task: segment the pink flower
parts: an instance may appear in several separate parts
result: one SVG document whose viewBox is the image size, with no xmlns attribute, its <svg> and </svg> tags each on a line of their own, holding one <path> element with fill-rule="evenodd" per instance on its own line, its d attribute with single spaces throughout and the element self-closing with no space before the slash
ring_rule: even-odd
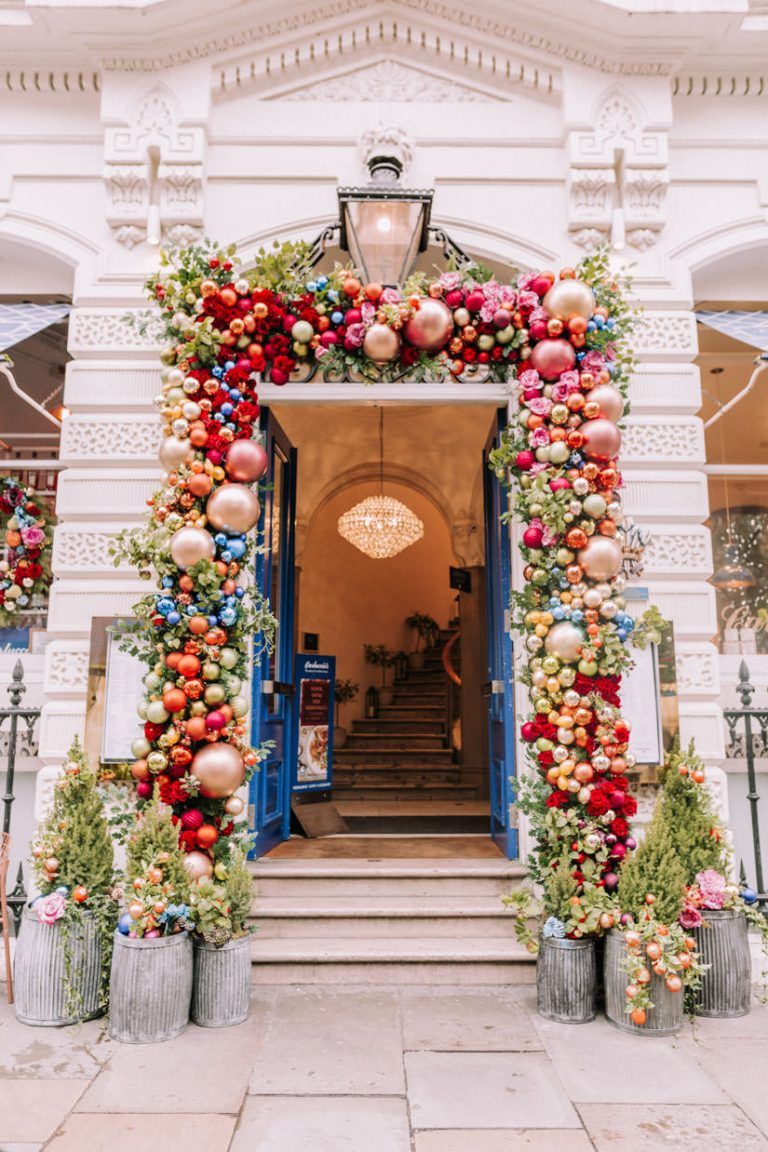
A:
<svg viewBox="0 0 768 1152">
<path fill-rule="evenodd" d="M 28 547 L 38 547 L 43 544 L 45 538 L 45 534 L 43 530 L 36 526 L 21 528 L 21 535 L 23 543 Z"/>
<path fill-rule="evenodd" d="M 536 273 L 529 273 L 527 274 L 521 274 L 518 278 L 517 285 L 520 290 L 528 290 L 536 278 Z"/>
<path fill-rule="evenodd" d="M 532 448 L 545 447 L 550 443 L 550 437 L 549 433 L 545 427 L 539 427 L 531 432 L 529 435 L 529 443 Z"/>
<path fill-rule="evenodd" d="M 528 391 L 542 388 L 542 382 L 538 372 L 534 369 L 526 369 L 519 374 L 518 381 L 520 386 L 524 391 Z"/>
<path fill-rule="evenodd" d="M 361 323 L 349 325 L 345 337 L 345 345 L 349 348 L 357 348 L 361 347 L 365 336 L 365 325 Z"/>
<path fill-rule="evenodd" d="M 569 393 L 572 393 L 580 390 L 580 380 L 579 373 L 575 370 L 570 370 L 560 374 L 559 383 L 566 385 Z"/>
<path fill-rule="evenodd" d="M 459 287 L 461 283 L 461 275 L 457 272 L 446 272 L 441 274 L 438 281 L 440 284 L 446 291 L 455 289 Z"/>
<path fill-rule="evenodd" d="M 699 927 L 702 922 L 702 918 L 701 914 L 697 908 L 690 904 L 686 904 L 681 912 L 679 916 L 679 923 L 684 929 L 689 930 Z"/>
<path fill-rule="evenodd" d="M 603 370 L 605 366 L 605 359 L 602 353 L 595 350 L 593 350 L 586 353 L 581 362 L 580 367 L 582 372 L 588 372 L 594 374 Z"/>
<path fill-rule="evenodd" d="M 64 915 L 66 900 L 62 893 L 54 892 L 39 900 L 35 905 L 35 910 L 40 921 L 51 926 Z"/>
<path fill-rule="evenodd" d="M 370 302 L 364 302 L 360 308 L 362 319 L 366 326 L 370 324 L 374 321 L 376 313 L 376 306 Z"/>
<path fill-rule="evenodd" d="M 536 415 L 544 417 L 549 415 L 553 407 L 552 402 L 549 398 L 542 396 L 537 396 L 531 398 L 527 403 L 528 409 Z"/>
<path fill-rule="evenodd" d="M 711 910 L 722 909 L 725 903 L 727 883 L 724 877 L 714 869 L 708 869 L 699 873 L 696 877 L 696 882 L 699 888 L 701 896 L 701 906 Z"/>
<path fill-rule="evenodd" d="M 519 293 L 518 300 L 518 306 L 521 311 L 530 311 L 538 305 L 539 301 L 539 297 L 535 292 L 523 290 Z"/>
<path fill-rule="evenodd" d="M 398 304 L 402 299 L 400 291 L 394 288 L 389 287 L 384 289 L 381 298 L 382 304 Z"/>
<path fill-rule="evenodd" d="M 559 381 L 552 385 L 552 398 L 554 402 L 561 403 L 567 399 L 570 390 L 567 384 Z"/>
</svg>

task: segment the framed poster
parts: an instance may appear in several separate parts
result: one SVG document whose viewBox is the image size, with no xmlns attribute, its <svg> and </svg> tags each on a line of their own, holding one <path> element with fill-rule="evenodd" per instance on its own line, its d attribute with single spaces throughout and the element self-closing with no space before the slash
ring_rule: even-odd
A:
<svg viewBox="0 0 768 1152">
<path fill-rule="evenodd" d="M 92 620 L 89 662 L 89 683 L 85 735 L 86 751 L 93 760 L 106 764 L 131 762 L 135 759 L 130 746 L 144 731 L 136 709 L 144 696 L 143 679 L 147 671 L 145 665 L 136 657 L 120 649 L 119 642 L 120 618 L 98 617 Z"/>
<path fill-rule="evenodd" d="M 622 675 L 620 694 L 623 714 L 632 722 L 629 750 L 635 757 L 639 766 L 662 766 L 671 740 L 668 719 L 669 708 L 664 707 L 670 692 L 669 684 L 662 687 L 660 647 L 650 643 L 646 649 L 630 648 L 635 667 Z M 628 613 L 635 618 L 640 617 L 649 605 L 648 589 L 643 586 L 628 586 L 624 593 Z M 672 644 L 672 663 L 674 667 L 674 643 L 671 624 L 662 640 L 661 651 L 666 657 L 668 645 Z M 676 688 L 673 682 L 671 690 L 676 715 Z"/>
<path fill-rule="evenodd" d="M 296 768 L 293 792 L 330 790 L 332 783 L 333 728 L 334 706 L 335 656 L 298 654 L 295 659 L 295 696 Z"/>
</svg>

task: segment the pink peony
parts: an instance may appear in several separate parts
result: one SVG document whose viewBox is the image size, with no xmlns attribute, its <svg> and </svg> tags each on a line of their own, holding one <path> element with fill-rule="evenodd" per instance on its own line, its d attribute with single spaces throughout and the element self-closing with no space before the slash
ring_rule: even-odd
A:
<svg viewBox="0 0 768 1152">
<path fill-rule="evenodd" d="M 438 281 L 441 286 L 447 291 L 459 288 L 461 281 L 461 275 L 457 272 L 444 272 L 439 276 Z"/>
<path fill-rule="evenodd" d="M 402 296 L 399 290 L 395 288 L 388 287 L 383 290 L 381 298 L 381 304 L 397 304 L 402 300 Z"/>
<path fill-rule="evenodd" d="M 521 311 L 530 311 L 539 304 L 539 297 L 535 292 L 524 290 L 518 294 L 518 306 Z"/>
<path fill-rule="evenodd" d="M 586 353 L 581 362 L 580 366 L 581 372 L 588 372 L 594 374 L 601 372 L 605 367 L 605 358 L 602 353 L 596 350 L 593 350 Z"/>
<path fill-rule="evenodd" d="M 535 415 L 545 417 L 549 415 L 553 406 L 552 402 L 549 398 L 542 396 L 537 396 L 531 398 L 527 403 L 528 407 Z"/>
<path fill-rule="evenodd" d="M 679 916 L 679 923 L 684 929 L 689 930 L 699 927 L 702 922 L 702 916 L 698 909 L 693 904 L 686 904 L 681 912 Z"/>
<path fill-rule="evenodd" d="M 518 382 L 523 391 L 528 391 L 542 389 L 543 383 L 538 372 L 534 369 L 526 369 L 519 374 Z"/>
<path fill-rule="evenodd" d="M 362 346 L 365 335 L 365 325 L 360 323 L 350 325 L 347 329 L 345 340 L 345 346 L 349 349 L 358 348 Z"/>
<path fill-rule="evenodd" d="M 40 921 L 46 924 L 52 925 L 64 915 L 66 900 L 62 893 L 54 892 L 39 900 L 35 905 L 35 910 Z"/>
<path fill-rule="evenodd" d="M 21 536 L 24 544 L 28 547 L 38 547 L 43 544 L 45 538 L 45 534 L 43 530 L 36 526 L 26 527 L 21 529 Z"/>
<path fill-rule="evenodd" d="M 550 437 L 549 433 L 545 427 L 539 427 L 531 432 L 529 435 L 529 443 L 532 448 L 545 447 L 550 443 Z"/>
<path fill-rule="evenodd" d="M 727 885 L 724 877 L 714 869 L 708 869 L 701 872 L 695 877 L 701 896 L 701 906 L 706 909 L 715 910 L 723 908 L 725 902 Z"/>
</svg>

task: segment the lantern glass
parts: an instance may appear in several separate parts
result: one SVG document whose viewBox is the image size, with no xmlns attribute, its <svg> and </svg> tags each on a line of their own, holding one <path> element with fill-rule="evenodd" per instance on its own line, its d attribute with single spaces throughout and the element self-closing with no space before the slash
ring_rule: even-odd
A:
<svg viewBox="0 0 768 1152">
<path fill-rule="evenodd" d="M 340 191 L 340 203 L 346 244 L 354 263 L 368 282 L 376 282 L 392 286 L 402 283 L 410 271 L 423 244 L 426 228 L 427 203 L 423 198 L 401 199 L 363 193 L 360 198 Z"/>
</svg>

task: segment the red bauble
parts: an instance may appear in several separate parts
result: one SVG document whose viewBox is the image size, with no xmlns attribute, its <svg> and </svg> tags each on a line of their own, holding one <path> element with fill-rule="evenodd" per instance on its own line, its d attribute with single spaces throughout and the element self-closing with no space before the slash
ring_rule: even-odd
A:
<svg viewBox="0 0 768 1152">
<path fill-rule="evenodd" d="M 204 823 L 204 817 L 202 811 L 196 808 L 192 808 L 181 814 L 181 825 L 187 831 L 195 831 L 201 828 Z"/>
</svg>

